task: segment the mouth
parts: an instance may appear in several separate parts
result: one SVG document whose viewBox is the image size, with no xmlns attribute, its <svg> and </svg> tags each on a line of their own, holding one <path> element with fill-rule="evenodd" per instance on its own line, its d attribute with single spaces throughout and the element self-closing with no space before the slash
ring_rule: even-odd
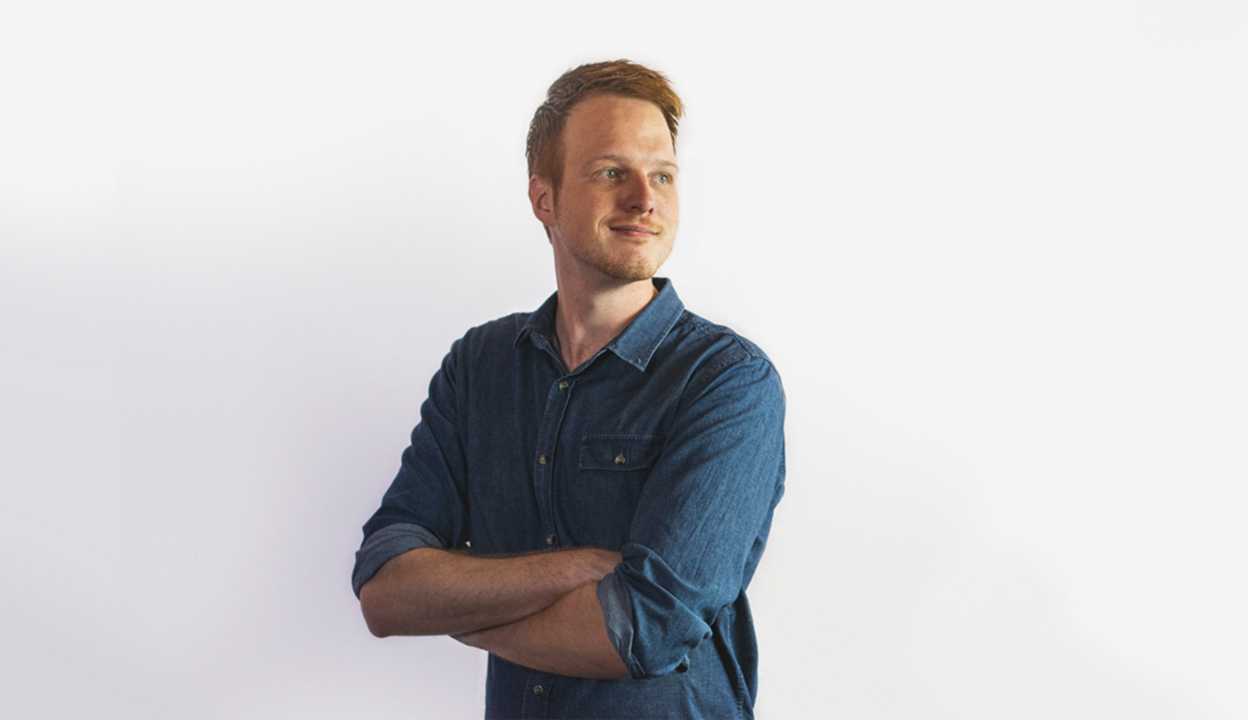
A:
<svg viewBox="0 0 1248 720">
<path fill-rule="evenodd" d="M 620 226 L 614 226 L 610 228 L 612 231 L 627 237 L 644 238 L 654 236 L 658 234 L 657 230 L 640 226 L 632 225 L 622 225 Z"/>
</svg>

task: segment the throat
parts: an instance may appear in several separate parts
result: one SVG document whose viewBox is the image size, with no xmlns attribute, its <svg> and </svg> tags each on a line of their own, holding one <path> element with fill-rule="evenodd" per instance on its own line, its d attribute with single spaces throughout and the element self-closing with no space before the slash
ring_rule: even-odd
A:
<svg viewBox="0 0 1248 720">
<path fill-rule="evenodd" d="M 572 372 L 576 370 L 593 356 L 594 352 L 586 353 L 579 356 L 575 356 L 563 348 L 558 336 L 558 332 L 554 332 L 551 339 L 556 352 L 564 363 L 566 372 Z"/>
</svg>

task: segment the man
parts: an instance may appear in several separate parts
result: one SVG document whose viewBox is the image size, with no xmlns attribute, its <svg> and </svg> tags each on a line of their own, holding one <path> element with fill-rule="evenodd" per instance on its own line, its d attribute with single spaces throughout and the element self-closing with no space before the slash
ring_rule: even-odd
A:
<svg viewBox="0 0 1248 720">
<path fill-rule="evenodd" d="M 396 478 L 364 528 L 352 578 L 369 629 L 377 636 L 446 634 L 488 653 L 486 718 L 752 718 L 757 689 L 757 644 L 745 591 L 764 549 L 775 507 L 784 492 L 784 390 L 770 359 L 748 340 L 685 309 L 669 279 L 653 276 L 671 252 L 678 223 L 676 136 L 683 105 L 662 74 L 624 60 L 581 65 L 559 77 L 533 119 L 528 139 L 529 199 L 553 249 L 557 289 L 535 312 L 512 314 L 472 328 L 453 343 L 433 378 Z"/>
</svg>

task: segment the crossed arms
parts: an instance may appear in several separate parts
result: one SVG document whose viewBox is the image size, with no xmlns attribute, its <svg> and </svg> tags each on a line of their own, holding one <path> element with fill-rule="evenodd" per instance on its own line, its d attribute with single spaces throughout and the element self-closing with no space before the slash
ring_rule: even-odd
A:
<svg viewBox="0 0 1248 720">
<path fill-rule="evenodd" d="M 547 672 L 584 678 L 613 679 L 628 677 L 628 670 L 610 641 L 595 585 L 620 562 L 621 554 L 593 547 L 513 556 L 472 556 L 462 551 L 420 547 L 392 558 L 361 589 L 360 602 L 369 629 L 375 636 L 449 634 L 464 644 L 491 652 L 511 662 Z"/>
<path fill-rule="evenodd" d="M 376 636 L 446 634 L 520 665 L 565 676 L 602 679 L 659 677 L 688 669 L 691 651 L 712 636 L 716 615 L 744 590 L 763 549 L 775 507 L 784 491 L 784 396 L 779 377 L 767 358 L 744 355 L 737 346 L 706 367 L 685 389 L 661 455 L 656 458 L 640 493 L 626 542 L 616 552 L 588 547 L 510 556 L 474 556 L 458 549 L 468 537 L 464 484 L 467 468 L 456 427 L 454 379 L 458 373 L 454 345 L 435 377 L 398 475 L 365 528 L 365 542 L 357 556 L 352 582 L 371 632 Z"/>
</svg>

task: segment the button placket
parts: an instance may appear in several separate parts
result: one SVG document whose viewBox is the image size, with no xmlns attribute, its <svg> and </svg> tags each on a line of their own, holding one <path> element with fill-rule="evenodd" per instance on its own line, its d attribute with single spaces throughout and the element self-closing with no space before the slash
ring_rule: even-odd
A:
<svg viewBox="0 0 1248 720">
<path fill-rule="evenodd" d="M 545 407 L 537 437 L 538 447 L 534 477 L 534 489 L 544 532 L 545 545 L 550 546 L 557 545 L 557 530 L 553 504 L 554 464 L 560 428 L 570 400 L 570 388 L 573 383 L 568 379 L 556 378 L 549 386 Z"/>
</svg>

